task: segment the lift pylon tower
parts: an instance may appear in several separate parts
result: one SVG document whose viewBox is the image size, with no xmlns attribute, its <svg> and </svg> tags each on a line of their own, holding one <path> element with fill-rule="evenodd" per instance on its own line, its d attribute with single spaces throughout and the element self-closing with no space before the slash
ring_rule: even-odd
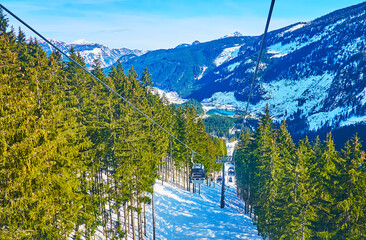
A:
<svg viewBox="0 0 366 240">
<path fill-rule="evenodd" d="M 232 157 L 230 156 L 219 156 L 217 160 L 216 159 L 216 163 L 221 163 L 223 164 L 222 175 L 222 182 L 221 199 L 220 208 L 224 208 L 225 206 L 225 174 L 225 164 L 226 162 L 230 162 L 232 161 Z"/>
</svg>

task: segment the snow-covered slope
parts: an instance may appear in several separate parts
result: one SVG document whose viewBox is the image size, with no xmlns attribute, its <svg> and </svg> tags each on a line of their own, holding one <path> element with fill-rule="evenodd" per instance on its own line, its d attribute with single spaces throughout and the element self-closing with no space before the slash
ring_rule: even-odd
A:
<svg viewBox="0 0 366 240">
<path fill-rule="evenodd" d="M 165 182 L 157 181 L 154 187 L 155 209 L 155 234 L 157 240 L 217 240 L 240 239 L 255 239 L 260 240 L 256 227 L 251 219 L 243 213 L 243 201 L 237 198 L 233 182 L 225 189 L 225 208 L 220 209 L 221 184 L 216 184 L 211 186 L 201 185 L 201 194 L 188 192 L 170 184 Z M 147 222 L 145 239 L 153 239 L 152 212 L 151 205 L 146 205 L 146 220 Z M 98 240 L 105 240 L 105 236 L 103 236 L 101 226 L 97 231 L 93 239 Z M 127 240 L 132 240 L 132 228 L 127 237 Z M 116 215 L 113 215 L 113 219 L 116 220 Z M 137 218 L 135 214 L 135 222 L 137 222 Z"/>
<path fill-rule="evenodd" d="M 72 46 L 75 50 L 75 51 L 79 51 L 81 56 L 85 61 L 87 66 L 90 67 L 94 59 L 99 59 L 103 67 L 107 67 L 111 65 L 117 61 L 117 60 L 123 56 L 139 56 L 147 52 L 146 51 L 136 50 L 131 50 L 126 48 L 114 49 L 110 49 L 102 44 L 92 43 L 83 39 L 78 40 L 68 44 L 61 41 L 58 41 L 53 39 L 49 39 L 52 43 L 65 52 L 68 53 Z M 48 53 L 52 53 L 52 46 L 44 41 L 42 40 L 38 40 L 43 49 Z"/>
<path fill-rule="evenodd" d="M 157 182 L 154 188 L 155 192 L 156 235 L 156 239 L 163 240 L 184 240 L 205 239 L 209 240 L 246 239 L 261 239 L 257 234 L 256 228 L 251 220 L 248 216 L 243 214 L 243 202 L 236 197 L 235 189 L 231 186 L 225 191 L 226 205 L 224 209 L 220 209 L 220 203 L 221 185 L 216 184 L 214 188 L 204 185 L 201 186 L 201 194 L 194 194 L 174 187 L 169 184 L 165 183 L 161 186 L 161 182 Z M 149 224 L 147 239 L 152 239 L 152 226 Z M 150 219 L 152 214 L 148 214 Z"/>
<path fill-rule="evenodd" d="M 336 130 L 347 126 L 366 125 L 366 74 L 366 2 L 351 7 L 339 10 L 309 22 L 298 23 L 269 33 L 266 42 L 265 50 L 262 59 L 250 104 L 250 111 L 256 115 L 268 104 L 276 121 L 286 120 L 292 134 L 304 135 L 315 132 L 323 132 Z M 201 86 L 189 96 L 211 106 L 222 105 L 232 108 L 244 109 L 246 104 L 260 45 L 260 40 L 250 46 L 246 45 L 242 46 L 236 57 L 230 59 L 204 75 L 196 84 Z M 352 131 L 362 132 L 359 127 L 352 129 Z"/>
</svg>

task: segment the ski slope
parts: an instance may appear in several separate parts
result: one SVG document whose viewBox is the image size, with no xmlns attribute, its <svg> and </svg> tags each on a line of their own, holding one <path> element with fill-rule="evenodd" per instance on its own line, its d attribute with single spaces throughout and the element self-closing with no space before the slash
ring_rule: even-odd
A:
<svg viewBox="0 0 366 240">
<path fill-rule="evenodd" d="M 256 227 L 248 216 L 243 214 L 243 202 L 237 198 L 234 186 L 232 185 L 228 187 L 225 193 L 225 209 L 220 209 L 220 203 L 221 185 L 215 183 L 215 187 L 210 187 L 205 185 L 201 185 L 201 194 L 195 194 L 183 190 L 164 182 L 163 186 L 159 180 L 154 186 L 155 194 L 155 210 L 156 232 L 156 239 L 161 240 L 192 240 L 196 239 L 203 240 L 210 240 L 215 239 L 219 240 L 238 239 L 261 239 L 257 234 Z M 152 224 L 147 225 L 147 237 L 144 239 L 152 239 Z M 148 206 L 147 213 L 148 218 L 147 222 L 151 224 L 151 208 Z"/>
</svg>

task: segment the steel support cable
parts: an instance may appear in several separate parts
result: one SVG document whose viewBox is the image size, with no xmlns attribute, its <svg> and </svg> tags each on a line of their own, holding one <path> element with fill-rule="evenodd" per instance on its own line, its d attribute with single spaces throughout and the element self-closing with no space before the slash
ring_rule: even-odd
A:
<svg viewBox="0 0 366 240">
<path fill-rule="evenodd" d="M 270 22 L 272 15 L 273 10 L 275 2 L 275 0 L 272 0 L 271 3 L 264 32 L 262 40 L 258 57 L 256 65 L 255 70 L 251 84 L 250 90 L 244 116 L 243 123 L 243 128 L 244 126 L 246 118 L 248 112 L 249 104 L 251 97 L 257 73 L 259 68 L 261 57 L 263 50 Z M 238 145 L 234 149 L 232 160 L 235 161 L 235 156 Z M 244 129 L 242 129 L 240 132 L 238 141 L 240 141 L 241 136 Z"/>
<path fill-rule="evenodd" d="M 213 160 L 212 159 L 201 154 L 194 150 L 185 143 L 176 137 L 162 126 L 153 119 L 143 112 L 129 101 L 114 90 L 101 80 L 88 70 L 73 59 L 48 40 L 30 26 L 1 4 L 0 3 L 0 8 L 4 9 L 4 10 L 21 23 L 41 38 L 59 52 L 74 63 L 81 68 L 88 74 L 91 76 L 116 95 L 128 104 L 134 109 L 145 117 L 161 129 L 180 143 L 187 148 L 192 151 L 192 155 L 194 153 L 200 156 L 209 160 Z"/>
</svg>

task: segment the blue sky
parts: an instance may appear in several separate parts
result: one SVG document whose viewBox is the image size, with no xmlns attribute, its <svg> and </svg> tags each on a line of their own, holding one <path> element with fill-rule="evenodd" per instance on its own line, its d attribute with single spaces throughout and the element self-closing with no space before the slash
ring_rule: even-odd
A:
<svg viewBox="0 0 366 240">
<path fill-rule="evenodd" d="M 52 38 L 69 43 L 79 39 L 85 39 L 89 41 L 103 44 L 111 48 L 120 48 L 125 47 L 133 49 L 149 50 L 163 48 L 172 48 L 182 43 L 191 43 L 196 40 L 203 42 L 212 40 L 231 33 L 238 31 L 245 35 L 260 35 L 263 31 L 271 0 L 132 0 L 1 0 L 2 4 L 48 38 Z M 277 29 L 301 21 L 309 21 L 335 10 L 363 2 L 363 0 L 277 0 L 275 5 L 270 29 Z M 9 16 L 10 24 L 18 29 L 19 24 Z M 28 37 L 32 35 L 26 31 Z"/>
</svg>

